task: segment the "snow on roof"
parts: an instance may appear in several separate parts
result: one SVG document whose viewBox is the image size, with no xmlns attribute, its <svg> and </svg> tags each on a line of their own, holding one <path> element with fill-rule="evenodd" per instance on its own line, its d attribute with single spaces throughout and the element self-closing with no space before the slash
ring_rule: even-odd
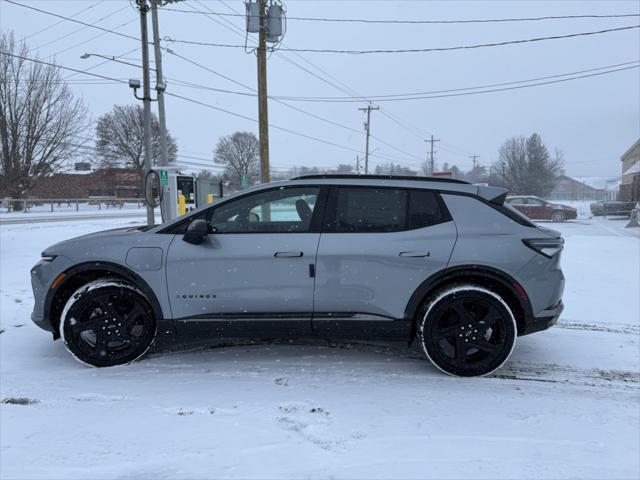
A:
<svg viewBox="0 0 640 480">
<path fill-rule="evenodd" d="M 631 174 L 635 174 L 640 173 L 640 161 L 638 161 L 629 168 L 624 172 L 623 171 L 623 175 Z"/>
<path fill-rule="evenodd" d="M 621 177 L 570 177 L 577 181 L 595 189 L 605 190 L 609 191 L 618 189 L 621 182 Z"/>
</svg>

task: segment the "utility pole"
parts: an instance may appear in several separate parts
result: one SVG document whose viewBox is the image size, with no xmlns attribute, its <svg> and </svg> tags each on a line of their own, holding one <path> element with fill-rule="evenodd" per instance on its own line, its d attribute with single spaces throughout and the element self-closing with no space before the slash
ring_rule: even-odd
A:
<svg viewBox="0 0 640 480">
<path fill-rule="evenodd" d="M 158 15 L 158 0 L 151 0 L 152 23 L 156 73 L 156 86 L 159 116 L 160 136 L 160 157 L 159 165 L 166 168 L 169 164 L 168 156 L 166 118 L 164 98 L 165 84 L 163 78 Z M 175 202 L 172 200 L 170 191 L 168 185 L 161 185 L 161 212 L 163 216 L 163 221 L 171 220 L 176 218 L 177 214 Z"/>
<path fill-rule="evenodd" d="M 356 174 L 359 175 L 360 175 L 360 159 L 358 154 L 356 157 Z"/>
<path fill-rule="evenodd" d="M 146 14 L 149 9 L 146 0 L 136 0 L 140 14 L 141 29 L 143 80 L 143 98 L 144 148 L 144 176 L 143 185 L 145 196 L 145 202 L 147 206 L 147 224 L 152 226 L 155 222 L 154 209 L 149 200 L 152 195 L 152 187 L 151 183 L 146 181 L 152 166 L 151 131 L 151 105 L 150 82 L 149 59 L 148 42 L 147 21 Z"/>
<path fill-rule="evenodd" d="M 430 170 L 430 175 L 434 175 L 434 154 L 435 156 L 434 145 L 435 143 L 440 141 L 439 139 L 435 139 L 433 135 L 432 136 L 431 134 L 430 139 L 424 141 L 430 144 L 430 156 L 429 160 Z"/>
<path fill-rule="evenodd" d="M 259 135 L 260 147 L 261 169 L 261 183 L 266 183 L 270 182 L 269 153 L 268 111 L 267 84 L 267 63 L 266 52 L 267 48 L 266 43 L 266 0 L 258 0 L 259 20 L 260 24 L 257 53 L 258 81 L 259 113 Z"/>
<path fill-rule="evenodd" d="M 359 110 L 367 112 L 367 120 L 365 125 L 366 133 L 365 163 L 364 172 L 366 176 L 368 174 L 369 156 L 369 150 L 370 128 L 370 116 L 372 110 L 379 110 L 378 106 L 374 107 L 371 103 L 366 107 L 357 109 Z"/>
<path fill-rule="evenodd" d="M 476 154 L 472 155 L 470 155 L 469 158 L 471 158 L 473 163 L 473 169 L 474 171 L 477 165 L 477 158 L 481 157 L 480 156 Z"/>
</svg>

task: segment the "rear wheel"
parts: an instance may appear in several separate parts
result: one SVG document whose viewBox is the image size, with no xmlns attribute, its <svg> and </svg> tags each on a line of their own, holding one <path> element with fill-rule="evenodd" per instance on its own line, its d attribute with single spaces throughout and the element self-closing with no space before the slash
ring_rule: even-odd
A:
<svg viewBox="0 0 640 480">
<path fill-rule="evenodd" d="M 476 376 L 488 374 L 501 367 L 510 355 L 515 345 L 517 330 L 515 319 L 509 307 L 499 295 L 487 289 L 474 285 L 457 285 L 448 287 L 437 294 L 428 302 L 422 312 L 418 327 L 418 336 L 425 353 L 434 365 L 447 374 L 459 376 Z"/>
<path fill-rule="evenodd" d="M 565 213 L 559 210 L 557 210 L 552 212 L 551 220 L 554 222 L 559 223 L 563 222 L 567 219 Z"/>
<path fill-rule="evenodd" d="M 83 363 L 98 367 L 106 367 L 130 363 L 145 354 L 155 339 L 156 333 L 156 324 L 152 308 L 144 295 L 132 285 L 119 279 L 99 279 L 85 285 L 79 289 L 69 298 L 61 315 L 60 334 L 68 351 L 77 359 Z"/>
</svg>

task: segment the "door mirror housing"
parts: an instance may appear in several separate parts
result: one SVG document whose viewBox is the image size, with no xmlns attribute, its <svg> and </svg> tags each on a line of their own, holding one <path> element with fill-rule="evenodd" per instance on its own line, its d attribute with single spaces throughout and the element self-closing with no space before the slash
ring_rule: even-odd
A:
<svg viewBox="0 0 640 480">
<path fill-rule="evenodd" d="M 208 233 L 208 222 L 204 219 L 195 219 L 189 224 L 185 233 L 182 240 L 188 243 L 196 245 L 200 244 L 206 240 Z"/>
</svg>

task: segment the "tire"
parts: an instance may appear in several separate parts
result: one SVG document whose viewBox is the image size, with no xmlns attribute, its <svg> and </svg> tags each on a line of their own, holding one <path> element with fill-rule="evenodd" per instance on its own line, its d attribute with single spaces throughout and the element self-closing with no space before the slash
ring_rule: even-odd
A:
<svg viewBox="0 0 640 480">
<path fill-rule="evenodd" d="M 565 222 L 566 218 L 566 217 L 565 213 L 559 210 L 557 210 L 552 212 L 551 219 L 553 222 L 560 223 Z"/>
<path fill-rule="evenodd" d="M 421 311 L 418 327 L 418 338 L 425 354 L 436 367 L 449 375 L 466 377 L 487 375 L 501 367 L 509 357 L 515 346 L 517 331 L 516 321 L 511 310 L 507 304 L 498 294 L 480 286 L 469 284 L 462 284 L 445 288 L 432 297 Z"/>
<path fill-rule="evenodd" d="M 103 278 L 92 281 L 78 289 L 68 300 L 61 315 L 60 334 L 68 351 L 80 362 L 95 367 L 107 367 L 131 363 L 144 355 L 154 342 L 156 335 L 156 323 L 152 308 L 145 296 L 134 286 L 120 279 Z"/>
</svg>

